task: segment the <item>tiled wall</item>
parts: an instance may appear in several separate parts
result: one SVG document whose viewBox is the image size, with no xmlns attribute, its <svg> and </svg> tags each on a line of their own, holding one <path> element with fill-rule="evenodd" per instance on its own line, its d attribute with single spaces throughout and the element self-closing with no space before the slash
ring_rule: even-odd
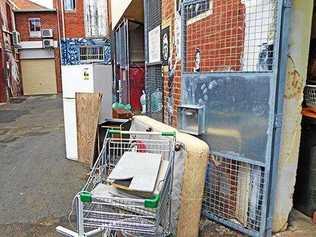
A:
<svg viewBox="0 0 316 237">
<path fill-rule="evenodd" d="M 81 64 L 80 59 L 80 46 L 87 46 L 92 45 L 90 46 L 96 45 L 105 47 L 104 48 L 104 59 L 103 63 L 107 64 L 111 63 L 111 44 L 110 40 L 106 39 L 95 39 L 73 38 L 68 38 L 70 39 L 61 40 L 62 58 L 62 65 L 72 65 Z"/>
</svg>

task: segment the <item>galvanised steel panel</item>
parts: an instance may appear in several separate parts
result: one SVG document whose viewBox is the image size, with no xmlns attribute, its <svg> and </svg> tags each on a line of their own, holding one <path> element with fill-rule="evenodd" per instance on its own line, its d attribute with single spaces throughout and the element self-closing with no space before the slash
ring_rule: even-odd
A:
<svg viewBox="0 0 316 237">
<path fill-rule="evenodd" d="M 269 102 L 271 95 L 271 87 L 270 82 L 273 76 L 272 73 L 249 74 L 235 73 L 184 73 L 182 76 L 183 83 L 182 104 L 204 105 L 206 113 L 205 121 L 206 127 L 206 133 L 200 136 L 204 140 L 211 146 L 212 152 L 217 152 L 222 154 L 233 155 L 258 162 L 264 165 L 267 146 L 267 142 L 269 123 L 269 111 L 274 108 Z"/>
<path fill-rule="evenodd" d="M 291 0 L 234 0 L 230 1 L 184 0 L 182 7 L 182 59 L 181 63 L 182 75 L 182 104 L 204 105 L 206 110 L 206 133 L 200 137 L 210 145 L 210 157 L 205 186 L 205 194 L 203 204 L 203 213 L 206 217 L 251 236 L 271 236 L 274 192 L 280 144 L 283 99 L 285 81 L 288 44 L 288 25 L 290 14 Z"/>
</svg>

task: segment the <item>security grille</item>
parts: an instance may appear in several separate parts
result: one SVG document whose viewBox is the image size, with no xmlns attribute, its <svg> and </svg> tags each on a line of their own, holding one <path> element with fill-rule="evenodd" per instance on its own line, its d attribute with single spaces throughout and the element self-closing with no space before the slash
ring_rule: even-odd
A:
<svg viewBox="0 0 316 237">
<path fill-rule="evenodd" d="M 128 58 L 127 52 L 126 47 L 127 49 L 127 26 L 128 24 L 124 22 L 120 26 L 115 32 L 115 36 L 116 50 L 115 54 L 116 56 L 116 64 L 119 65 L 121 66 L 119 67 L 126 67 L 128 62 L 127 58 Z"/>
<path fill-rule="evenodd" d="M 219 219 L 223 222 L 233 221 L 237 224 L 254 231 L 259 231 L 260 229 L 262 219 L 264 183 L 264 167 L 253 165 L 247 163 L 213 155 L 209 163 L 207 174 L 203 205 L 204 214 L 211 217 L 216 220 Z"/>
<path fill-rule="evenodd" d="M 146 104 L 147 115 L 159 121 L 163 121 L 163 80 L 161 70 L 161 65 L 160 63 L 152 65 L 148 64 L 149 59 L 148 50 L 148 34 L 151 30 L 155 28 L 161 24 L 161 0 L 150 0 L 144 1 L 145 15 L 145 59 L 146 63 L 145 68 L 145 84 L 146 98 L 147 106 Z"/>
<path fill-rule="evenodd" d="M 81 46 L 80 49 L 80 61 L 83 63 L 100 62 L 102 62 L 104 59 L 104 47 L 102 46 Z"/>
<path fill-rule="evenodd" d="M 185 64 L 185 71 L 190 72 L 194 71 L 198 60 L 200 60 L 200 66 L 199 70 L 203 72 L 224 71 L 263 72 L 272 70 L 273 62 L 273 45 L 275 37 L 276 9 L 276 0 L 233 0 L 229 1 L 209 0 L 202 0 L 198 1 L 190 1 L 185 7 L 186 37 L 185 50 L 186 57 Z"/>
<path fill-rule="evenodd" d="M 278 157 L 277 150 L 279 146 L 280 128 L 275 126 L 276 111 L 281 111 L 282 106 L 280 93 L 285 79 L 278 75 L 281 46 L 287 51 L 286 34 L 281 35 L 285 25 L 282 19 L 289 13 L 284 10 L 284 0 L 184 0 L 182 6 L 182 23 L 183 27 L 182 38 L 182 93 L 181 103 L 205 106 L 205 114 L 206 132 L 199 137 L 209 144 L 211 151 L 206 179 L 203 206 L 203 213 L 206 217 L 251 236 L 265 236 L 267 230 L 271 230 L 271 221 L 267 221 L 273 216 L 269 205 L 274 201 L 269 199 L 272 192 L 272 170 L 277 169 L 272 164 Z M 286 57 L 286 53 L 282 52 L 282 58 Z"/>
</svg>

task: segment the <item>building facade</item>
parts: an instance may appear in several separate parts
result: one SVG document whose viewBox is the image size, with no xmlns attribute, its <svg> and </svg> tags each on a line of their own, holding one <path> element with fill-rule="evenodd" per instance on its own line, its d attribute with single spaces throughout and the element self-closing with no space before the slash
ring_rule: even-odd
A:
<svg viewBox="0 0 316 237">
<path fill-rule="evenodd" d="M 62 92 L 62 82 L 61 65 L 68 65 L 83 64 L 95 62 L 103 63 L 107 64 L 111 62 L 111 43 L 109 38 L 107 1 L 85 0 L 54 0 L 52 10 L 27 0 L 15 0 L 15 18 L 18 34 L 20 35 L 19 50 L 21 62 L 21 71 L 23 82 L 24 95 L 55 94 Z"/>
<path fill-rule="evenodd" d="M 23 0 L 24 1 L 16 0 L 17 9 L 15 11 L 15 19 L 17 31 L 19 32 L 21 41 L 19 44 L 19 49 L 21 65 L 21 71 L 24 95 L 56 94 L 61 92 L 60 48 L 59 47 L 60 34 L 58 18 L 56 9 L 49 9 L 29 1 Z"/>
<path fill-rule="evenodd" d="M 18 50 L 14 46 L 13 35 L 15 31 L 15 23 L 13 10 L 16 8 L 14 2 L 7 0 L 0 2 L 0 102 L 7 102 L 12 97 L 20 96 L 22 93 L 22 88 L 19 70 Z"/>
<path fill-rule="evenodd" d="M 106 63 L 107 64 L 111 62 L 111 47 L 108 14 L 108 7 L 107 0 L 63 0 L 61 1 L 55 0 L 54 5 L 57 10 L 58 18 L 60 25 L 61 48 L 62 56 L 62 65 L 69 65 L 82 64 L 94 62 Z"/>
</svg>

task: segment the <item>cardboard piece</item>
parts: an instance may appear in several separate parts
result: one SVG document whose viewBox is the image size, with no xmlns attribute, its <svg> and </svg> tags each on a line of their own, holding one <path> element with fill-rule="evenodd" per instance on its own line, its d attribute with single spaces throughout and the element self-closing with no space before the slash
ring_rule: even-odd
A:
<svg viewBox="0 0 316 237">
<path fill-rule="evenodd" d="M 162 159 L 160 154 L 145 153 L 133 152 L 125 152 L 109 176 L 108 180 L 113 183 L 113 186 L 130 191 L 153 193 L 155 188 L 158 175 Z"/>
</svg>

